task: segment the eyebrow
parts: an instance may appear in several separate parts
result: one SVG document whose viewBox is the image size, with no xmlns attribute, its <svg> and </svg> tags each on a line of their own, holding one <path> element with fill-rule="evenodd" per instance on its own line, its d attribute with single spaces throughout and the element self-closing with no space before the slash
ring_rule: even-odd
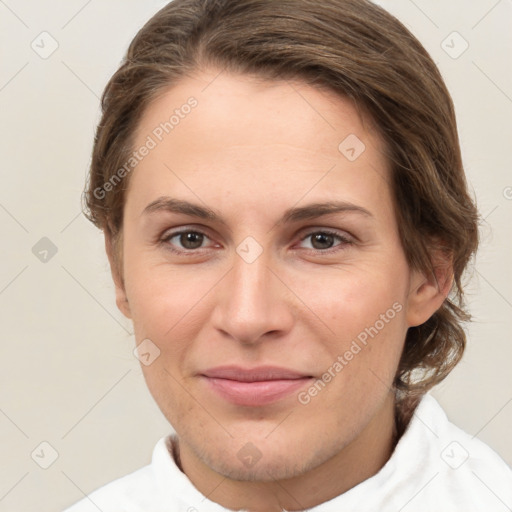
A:
<svg viewBox="0 0 512 512">
<path fill-rule="evenodd" d="M 287 210 L 276 224 L 279 225 L 318 218 L 325 215 L 337 213 L 356 213 L 361 214 L 367 217 L 373 217 L 373 214 L 365 208 L 346 201 L 329 201 L 321 203 L 314 203 L 299 207 L 294 207 Z M 160 211 L 164 211 L 192 216 L 216 222 L 227 226 L 226 221 L 215 211 L 210 208 L 189 202 L 190 201 L 163 196 L 153 201 L 145 207 L 143 214 L 148 214 Z"/>
</svg>

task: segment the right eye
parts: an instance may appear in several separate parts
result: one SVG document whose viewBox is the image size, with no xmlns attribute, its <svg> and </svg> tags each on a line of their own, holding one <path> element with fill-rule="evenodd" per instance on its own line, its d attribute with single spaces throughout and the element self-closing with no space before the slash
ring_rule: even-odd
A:
<svg viewBox="0 0 512 512">
<path fill-rule="evenodd" d="M 208 239 L 207 235 L 201 231 L 189 229 L 183 229 L 179 231 L 169 232 L 165 233 L 161 240 L 172 251 L 178 253 L 189 253 L 201 248 L 205 238 Z M 180 244 L 182 249 L 176 249 L 174 244 Z M 175 243 L 172 239 L 176 239 Z"/>
</svg>

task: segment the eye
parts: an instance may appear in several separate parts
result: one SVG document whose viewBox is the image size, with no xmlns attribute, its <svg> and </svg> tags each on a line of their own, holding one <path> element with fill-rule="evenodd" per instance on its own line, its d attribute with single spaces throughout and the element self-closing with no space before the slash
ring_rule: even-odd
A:
<svg viewBox="0 0 512 512">
<path fill-rule="evenodd" d="M 167 248 L 173 252 L 183 254 L 190 253 L 207 247 L 202 244 L 210 238 L 206 234 L 199 230 L 183 229 L 184 230 L 165 233 L 161 239 Z M 344 249 L 354 242 L 346 235 L 330 230 L 323 229 L 310 232 L 301 238 L 301 244 L 310 238 L 312 246 L 304 248 L 318 253 L 333 252 Z M 336 240 L 339 243 L 335 244 Z"/>
<path fill-rule="evenodd" d="M 177 232 L 166 233 L 163 237 L 161 241 L 170 247 L 168 248 L 174 252 L 182 253 L 193 251 L 201 248 L 204 241 L 209 238 L 206 234 L 200 231 L 187 229 Z M 173 247 L 176 243 L 181 245 L 181 249 Z M 171 241 L 176 238 L 176 242 Z"/>
<path fill-rule="evenodd" d="M 352 240 L 347 236 L 330 230 L 317 230 L 319 231 L 310 232 L 301 239 L 302 243 L 310 238 L 312 247 L 305 247 L 317 252 L 326 252 L 330 249 L 332 249 L 335 241 L 338 240 L 339 242 L 335 247 L 334 251 L 341 250 L 352 244 Z"/>
</svg>

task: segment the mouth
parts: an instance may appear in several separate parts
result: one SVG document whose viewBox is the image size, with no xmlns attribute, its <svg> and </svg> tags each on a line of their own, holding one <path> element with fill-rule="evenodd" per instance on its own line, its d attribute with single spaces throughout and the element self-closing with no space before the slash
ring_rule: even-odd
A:
<svg viewBox="0 0 512 512">
<path fill-rule="evenodd" d="M 248 369 L 236 366 L 224 366 L 209 369 L 201 373 L 200 376 L 210 390 L 223 399 L 236 405 L 257 407 L 270 404 L 283 399 L 310 383 L 314 378 L 313 376 L 290 369 L 272 366 L 262 366 Z"/>
</svg>

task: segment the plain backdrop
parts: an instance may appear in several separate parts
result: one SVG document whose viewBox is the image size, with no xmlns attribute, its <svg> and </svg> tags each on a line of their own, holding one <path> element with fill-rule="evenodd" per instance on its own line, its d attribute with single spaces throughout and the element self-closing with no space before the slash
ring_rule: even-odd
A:
<svg viewBox="0 0 512 512">
<path fill-rule="evenodd" d="M 1 146 L 0 229 L 1 236 L 0 307 L 2 335 L 0 354 L 0 511 L 59 511 L 98 487 L 149 463 L 155 441 L 172 430 L 147 391 L 138 360 L 133 356 L 134 340 L 130 323 L 117 311 L 101 234 L 81 214 L 80 198 L 87 172 L 95 127 L 99 119 L 99 98 L 106 83 L 119 64 L 129 42 L 146 20 L 167 2 L 160 0 L 0 0 L 0 142 Z M 508 0 L 383 0 L 378 2 L 397 16 L 420 39 L 440 68 L 455 102 L 465 167 L 483 217 L 482 246 L 468 286 L 468 298 L 474 321 L 468 328 L 468 348 L 462 363 L 434 392 L 452 421 L 487 443 L 512 465 L 512 390 L 512 273 L 510 269 L 512 249 L 512 76 L 510 60 L 512 53 L 512 2 Z"/>
</svg>

